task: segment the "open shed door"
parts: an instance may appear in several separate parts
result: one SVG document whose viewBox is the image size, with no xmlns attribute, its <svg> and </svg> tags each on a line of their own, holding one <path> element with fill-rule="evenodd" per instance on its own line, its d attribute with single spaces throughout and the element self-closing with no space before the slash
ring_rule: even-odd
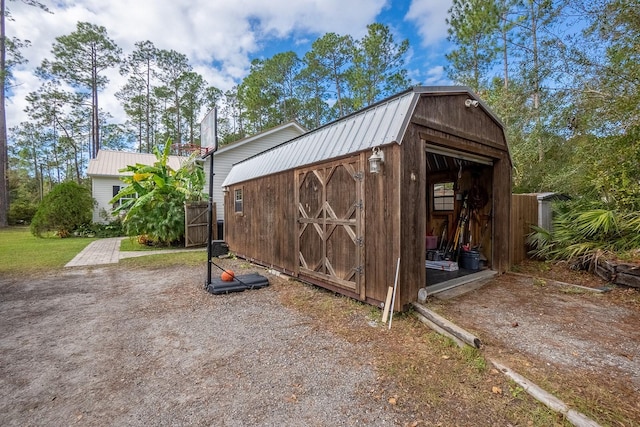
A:
<svg viewBox="0 0 640 427">
<path fill-rule="evenodd" d="M 299 170 L 296 174 L 296 193 L 298 236 L 297 242 L 299 258 L 298 275 L 321 285 L 325 283 L 347 290 L 359 295 L 364 294 L 363 245 L 363 204 L 362 200 L 363 184 L 363 175 L 360 155 L 348 159 Z"/>
</svg>

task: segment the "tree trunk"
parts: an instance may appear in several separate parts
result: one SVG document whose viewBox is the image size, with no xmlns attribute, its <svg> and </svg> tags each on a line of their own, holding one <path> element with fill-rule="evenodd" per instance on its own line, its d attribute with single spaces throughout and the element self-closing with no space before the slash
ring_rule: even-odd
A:
<svg viewBox="0 0 640 427">
<path fill-rule="evenodd" d="M 508 50 L 507 41 L 508 41 L 507 36 L 507 11 L 505 10 L 502 15 L 503 23 L 502 33 L 503 49 L 503 62 L 504 84 L 504 89 L 508 91 L 508 53 L 507 48 Z"/>
<path fill-rule="evenodd" d="M 6 35 L 5 26 L 5 0 L 0 0 L 0 228 L 4 228 L 8 226 L 9 199 L 8 190 L 8 152 L 5 101 L 6 65 L 6 46 L 5 39 Z"/>
<path fill-rule="evenodd" d="M 93 63 L 92 70 L 92 80 L 91 84 L 92 96 L 92 155 L 91 153 L 92 158 L 96 158 L 100 148 L 99 129 L 98 92 L 98 86 L 97 63 L 96 54 L 94 51 L 92 58 Z"/>
<path fill-rule="evenodd" d="M 145 110 L 146 116 L 146 132 L 145 136 L 146 142 L 146 152 L 149 153 L 151 152 L 151 145 L 150 134 L 151 128 L 150 117 L 151 95 L 150 90 L 151 67 L 150 61 L 151 60 L 147 59 L 147 66 L 146 89 Z"/>
<path fill-rule="evenodd" d="M 533 61 L 533 81 L 534 85 L 533 94 L 533 104 L 536 126 L 535 136 L 538 149 L 538 161 L 542 163 L 544 156 L 544 152 L 540 135 L 540 131 L 541 121 L 539 107 L 540 109 L 540 67 L 538 54 L 537 33 L 537 11 L 534 2 L 530 0 L 531 26 L 532 39 Z"/>
</svg>

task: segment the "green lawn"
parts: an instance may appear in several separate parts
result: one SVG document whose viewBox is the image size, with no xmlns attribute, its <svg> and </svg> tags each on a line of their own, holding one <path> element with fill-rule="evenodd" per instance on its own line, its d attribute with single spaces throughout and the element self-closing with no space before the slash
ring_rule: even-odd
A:
<svg viewBox="0 0 640 427">
<path fill-rule="evenodd" d="M 164 268 L 176 266 L 186 266 L 201 267 L 203 272 L 206 272 L 207 258 L 207 254 L 206 250 L 194 250 L 192 251 L 186 251 L 179 253 L 155 254 L 147 256 L 121 259 L 119 262 L 120 268 Z"/>
<path fill-rule="evenodd" d="M 0 229 L 0 275 L 40 272 L 55 269 L 60 269 L 92 241 L 96 238 L 67 238 L 61 239 L 56 237 L 42 238 L 34 237 L 27 227 L 11 227 Z"/>
<path fill-rule="evenodd" d="M 40 238 L 34 237 L 27 227 L 11 227 L 4 229 L 0 229 L 0 276 L 7 275 L 36 273 L 61 269 L 91 242 L 98 239 L 94 238 L 69 238 L 61 239 L 56 237 Z M 144 268 L 161 267 L 176 265 L 206 265 L 206 250 L 195 250 L 182 253 L 170 253 L 120 260 L 123 267 L 133 268 L 140 267 Z M 162 248 L 139 245 L 135 240 L 124 239 L 121 244 L 120 251 L 156 251 Z"/>
</svg>

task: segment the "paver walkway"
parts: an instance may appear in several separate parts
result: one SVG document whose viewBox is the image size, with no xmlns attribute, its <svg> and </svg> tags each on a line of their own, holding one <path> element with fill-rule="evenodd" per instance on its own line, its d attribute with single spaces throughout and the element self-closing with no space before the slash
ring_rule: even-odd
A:
<svg viewBox="0 0 640 427">
<path fill-rule="evenodd" d="M 159 250 L 155 251 L 120 251 L 120 242 L 127 237 L 117 237 L 113 238 L 108 238 L 100 239 L 90 243 L 85 249 L 78 254 L 69 262 L 64 267 L 72 267 L 111 264 L 118 263 L 120 259 L 158 254 L 163 254 L 190 251 L 206 250 L 206 248 L 184 249 Z"/>
<path fill-rule="evenodd" d="M 95 265 L 118 263 L 120 258 L 120 244 L 124 237 L 117 237 L 115 238 L 106 238 L 97 240 L 92 242 L 79 253 L 69 262 L 64 267 L 69 267 Z"/>
</svg>

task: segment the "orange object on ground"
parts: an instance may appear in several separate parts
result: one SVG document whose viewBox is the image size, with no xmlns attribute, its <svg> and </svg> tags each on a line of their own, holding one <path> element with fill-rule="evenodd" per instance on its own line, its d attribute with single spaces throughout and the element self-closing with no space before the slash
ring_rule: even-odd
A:
<svg viewBox="0 0 640 427">
<path fill-rule="evenodd" d="M 229 282 L 233 281 L 235 276 L 234 272 L 231 270 L 225 270 L 221 275 L 221 279 L 224 281 Z"/>
</svg>

